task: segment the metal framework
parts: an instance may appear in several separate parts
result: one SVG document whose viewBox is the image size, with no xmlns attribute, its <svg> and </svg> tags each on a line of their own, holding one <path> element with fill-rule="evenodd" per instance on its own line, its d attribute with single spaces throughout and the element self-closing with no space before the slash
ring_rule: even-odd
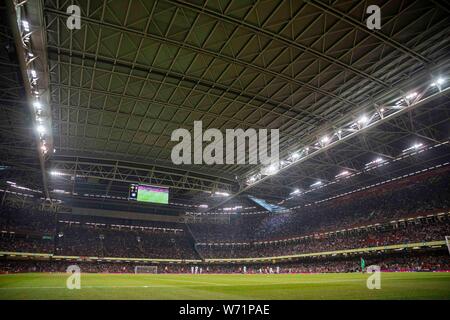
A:
<svg viewBox="0 0 450 320">
<path fill-rule="evenodd" d="M 83 1 L 79 3 L 81 11 L 81 30 L 69 30 L 66 24 L 70 2 L 53 0 L 43 2 L 29 0 L 22 4 L 28 12 L 38 8 L 41 19 L 30 24 L 36 30 L 44 30 L 45 59 L 48 66 L 48 92 L 53 142 L 56 152 L 44 160 L 44 189 L 48 178 L 48 188 L 72 191 L 78 188 L 107 195 L 113 192 L 126 193 L 125 184 L 139 182 L 170 186 L 176 190 L 176 196 L 190 196 L 202 202 L 217 190 L 235 195 L 252 193 L 280 202 L 297 189 L 306 189 L 317 181 L 331 181 L 342 171 L 357 172 L 376 157 L 393 159 L 412 142 L 418 141 L 428 146 L 447 140 L 445 123 L 450 119 L 447 86 L 450 82 L 450 21 L 447 5 L 437 1 L 409 1 L 387 0 L 378 1 L 382 14 L 382 30 L 368 30 L 365 25 L 367 1 L 283 0 L 249 1 L 233 0 L 217 1 L 157 0 Z M 192 129 L 195 120 L 202 120 L 204 128 L 232 129 L 237 128 L 280 128 L 281 171 L 271 176 L 258 176 L 263 168 L 254 165 L 174 166 L 169 157 L 175 143 L 170 140 L 171 131 L 180 128 Z M 0 120 L 3 148 L 7 151 L 0 165 L 12 165 L 19 170 L 32 168 L 26 161 L 20 161 L 22 149 L 9 147 L 7 132 L 16 131 L 13 124 L 20 124 L 26 112 L 14 106 L 31 104 L 23 93 L 15 93 L 0 89 L 0 102 L 4 103 L 9 121 Z M 341 192 L 395 173 L 398 168 L 392 168 L 392 172 L 374 170 L 353 180 L 348 179 L 330 192 Z M 401 159 L 401 165 L 412 170 L 446 159 L 449 150 L 443 147 L 439 153 L 418 159 Z M 441 77 L 449 81 L 438 90 L 425 93 L 431 83 Z M 1 70 L 13 70 L 18 63 L 5 58 L 0 61 Z M 17 147 L 28 139 L 27 134 L 17 134 L 11 142 Z M 23 86 L 20 80 L 2 87 Z M 369 118 L 368 123 L 357 123 L 364 114 Z M 404 103 L 401 112 L 396 104 L 403 97 Z M 418 98 L 406 99 L 412 92 L 418 92 Z M 299 156 L 294 162 L 288 159 L 297 151 Z M 419 101 L 430 95 L 433 100 Z M 10 39 L 14 34 L 4 30 Z M 71 176 L 84 179 L 64 179 Z M 50 175 L 57 172 L 65 175 Z"/>
</svg>

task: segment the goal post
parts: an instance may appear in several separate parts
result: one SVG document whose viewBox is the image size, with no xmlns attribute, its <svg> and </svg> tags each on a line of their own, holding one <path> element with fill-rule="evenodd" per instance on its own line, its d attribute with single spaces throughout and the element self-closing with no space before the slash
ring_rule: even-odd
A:
<svg viewBox="0 0 450 320">
<path fill-rule="evenodd" d="M 135 266 L 135 274 L 157 274 L 158 272 L 157 266 Z"/>
</svg>

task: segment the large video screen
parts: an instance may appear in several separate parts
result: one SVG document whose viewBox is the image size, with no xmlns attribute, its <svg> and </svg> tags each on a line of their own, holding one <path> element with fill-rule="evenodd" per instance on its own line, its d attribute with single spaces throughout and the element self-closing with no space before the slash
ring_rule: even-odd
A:
<svg viewBox="0 0 450 320">
<path fill-rule="evenodd" d="M 130 189 L 130 199 L 134 199 L 138 201 L 144 202 L 164 204 L 168 204 L 169 200 L 169 189 L 164 187 L 160 187 L 145 185 L 132 185 Z"/>
</svg>

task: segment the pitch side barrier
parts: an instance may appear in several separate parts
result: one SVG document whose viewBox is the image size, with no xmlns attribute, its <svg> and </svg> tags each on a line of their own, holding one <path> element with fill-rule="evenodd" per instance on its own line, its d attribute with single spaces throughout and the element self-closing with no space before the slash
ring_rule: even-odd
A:
<svg viewBox="0 0 450 320">
<path fill-rule="evenodd" d="M 274 262 L 285 261 L 299 258 L 312 257 L 331 256 L 343 254 L 351 254 L 364 253 L 378 251 L 396 250 L 405 249 L 436 248 L 446 246 L 446 240 L 436 241 L 416 243 L 392 245 L 342 250 L 325 252 L 309 253 L 293 255 L 268 257 L 248 258 L 211 259 L 199 260 L 162 259 L 136 258 L 104 257 L 65 256 L 60 256 L 47 253 L 6 252 L 0 252 L 0 257 L 16 258 L 23 258 L 49 260 L 73 260 L 89 262 L 139 262 L 175 264 L 187 264 L 210 263 L 225 263 L 248 262 Z"/>
</svg>

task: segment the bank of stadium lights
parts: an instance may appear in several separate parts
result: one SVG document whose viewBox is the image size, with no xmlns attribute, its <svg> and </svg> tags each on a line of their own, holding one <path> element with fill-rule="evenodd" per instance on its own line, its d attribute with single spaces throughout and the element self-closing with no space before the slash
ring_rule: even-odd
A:
<svg viewBox="0 0 450 320">
<path fill-rule="evenodd" d="M 359 128 L 362 128 L 369 124 L 370 120 L 369 116 L 363 115 L 357 120 L 357 124 Z M 342 130 L 340 130 L 341 132 L 339 133 L 342 133 Z"/>
<path fill-rule="evenodd" d="M 30 32 L 30 29 L 29 22 L 25 20 L 23 20 L 22 23 L 23 28 L 25 32 Z"/>
<path fill-rule="evenodd" d="M 350 172 L 346 170 L 343 171 L 335 176 L 336 179 L 345 178 L 343 177 L 348 177 L 350 174 Z"/>
<path fill-rule="evenodd" d="M 334 133 L 325 135 L 318 139 L 316 143 L 312 143 L 310 146 L 306 146 L 299 150 L 294 150 L 287 158 L 280 161 L 278 170 L 271 170 L 276 172 L 302 161 L 309 155 L 313 155 L 322 149 L 330 146 L 351 135 L 355 134 L 359 131 L 371 126 L 382 120 L 388 116 L 392 116 L 401 111 L 412 106 L 418 102 L 423 98 L 433 94 L 429 87 L 438 87 L 439 91 L 445 90 L 444 85 L 448 82 L 445 78 L 441 76 L 432 82 L 420 92 L 416 91 L 411 91 L 404 94 L 399 98 L 390 102 L 381 104 L 374 104 L 374 109 L 372 112 L 368 111 L 365 114 L 361 115 L 355 120 L 344 125 L 337 129 Z M 267 168 L 263 168 L 259 173 L 254 174 L 246 179 L 247 186 L 255 184 L 266 176 Z"/>
<path fill-rule="evenodd" d="M 26 187 L 21 186 L 16 183 L 17 182 L 10 181 L 6 181 L 7 184 L 12 188 L 13 188 L 25 191 L 28 191 L 40 193 L 42 192 L 40 190 L 36 190 Z"/>
<path fill-rule="evenodd" d="M 365 168 L 371 168 L 379 166 L 385 163 L 387 161 L 380 157 L 376 158 L 375 160 L 371 161 L 370 162 L 365 164 Z"/>
<path fill-rule="evenodd" d="M 301 190 L 297 188 L 298 189 L 296 189 L 292 192 L 290 194 L 291 196 L 295 195 L 299 195 L 301 192 Z"/>
<path fill-rule="evenodd" d="M 432 82 L 431 86 L 433 87 L 442 86 L 445 82 L 446 80 L 443 78 L 441 77 L 437 79 L 433 82 Z"/>
<path fill-rule="evenodd" d="M 15 4 L 16 17 L 21 18 L 17 20 L 17 25 L 21 38 L 26 61 L 26 66 L 28 77 L 28 81 L 30 85 L 30 91 L 34 100 L 32 103 L 35 111 L 36 129 L 40 142 L 39 148 L 43 155 L 47 154 L 49 150 L 47 135 L 51 134 L 46 129 L 48 126 L 49 116 L 45 114 L 43 109 L 44 107 L 40 101 L 39 90 L 39 76 L 38 72 L 34 67 L 34 62 L 37 57 L 33 52 L 31 42 L 31 36 L 33 32 L 30 22 L 24 18 L 26 17 L 25 5 L 28 1 L 22 1 Z"/>
<path fill-rule="evenodd" d="M 421 152 L 442 146 L 450 144 L 450 141 L 446 141 L 444 142 L 429 146 L 427 146 L 421 143 L 417 143 L 413 145 L 409 148 L 404 150 L 400 155 L 393 159 L 389 161 L 381 158 L 382 157 L 377 158 L 373 161 L 366 164 L 364 168 L 360 171 L 352 172 L 345 170 L 339 174 L 335 176 L 336 181 L 343 177 L 348 178 L 352 177 L 361 173 L 370 171 L 378 167 L 383 166 L 388 164 L 405 158 L 410 157 L 419 152 Z M 336 196 L 319 201 L 314 203 L 319 203 L 345 195 L 370 188 L 370 187 L 382 184 L 422 172 L 441 167 L 449 164 L 448 162 L 446 163 L 431 167 L 427 169 L 404 175 L 400 177 L 387 180 L 386 181 L 362 188 Z M 309 190 L 302 191 L 301 195 L 302 194 L 307 194 L 314 191 L 318 189 L 311 186 Z M 282 204 L 286 201 L 294 199 L 294 197 L 291 192 L 290 197 L 289 197 L 279 202 L 278 204 Z M 334 183 L 336 182 L 334 181 L 326 184 L 321 185 L 320 188 L 322 188 Z M 300 208 L 301 206 L 290 208 L 293 209 Z M 414 152 L 404 152 L 408 150 L 412 150 Z M 307 206 L 311 205 L 311 203 L 306 205 Z"/>
<path fill-rule="evenodd" d="M 316 188 L 322 186 L 323 184 L 323 182 L 322 181 L 318 181 L 314 183 L 309 187 L 314 188 Z"/>
<path fill-rule="evenodd" d="M 268 175 L 266 176 L 274 175 L 279 172 L 280 164 L 273 164 L 263 169 L 262 172 L 263 175 Z"/>
<path fill-rule="evenodd" d="M 421 143 L 417 143 L 407 148 L 402 151 L 402 154 L 413 153 L 420 150 L 424 148 L 424 145 Z"/>
<path fill-rule="evenodd" d="M 218 196 L 226 197 L 230 196 L 230 194 L 226 192 L 222 192 L 218 191 L 213 193 L 215 194 L 213 195 Z"/>
<path fill-rule="evenodd" d="M 36 129 L 38 132 L 38 133 L 42 135 L 45 134 L 46 131 L 44 126 L 42 125 L 38 125 L 36 128 Z"/>
<path fill-rule="evenodd" d="M 63 176 L 68 175 L 64 173 L 59 171 L 53 170 L 51 172 L 50 170 L 50 175 L 53 176 L 57 177 L 58 176 Z"/>
<path fill-rule="evenodd" d="M 323 146 L 327 145 L 330 141 L 330 137 L 328 136 L 323 136 L 320 140 L 320 144 Z"/>
<path fill-rule="evenodd" d="M 221 210 L 226 211 L 234 211 L 239 210 L 243 208 L 242 206 L 237 206 L 233 207 L 225 207 Z"/>
</svg>

